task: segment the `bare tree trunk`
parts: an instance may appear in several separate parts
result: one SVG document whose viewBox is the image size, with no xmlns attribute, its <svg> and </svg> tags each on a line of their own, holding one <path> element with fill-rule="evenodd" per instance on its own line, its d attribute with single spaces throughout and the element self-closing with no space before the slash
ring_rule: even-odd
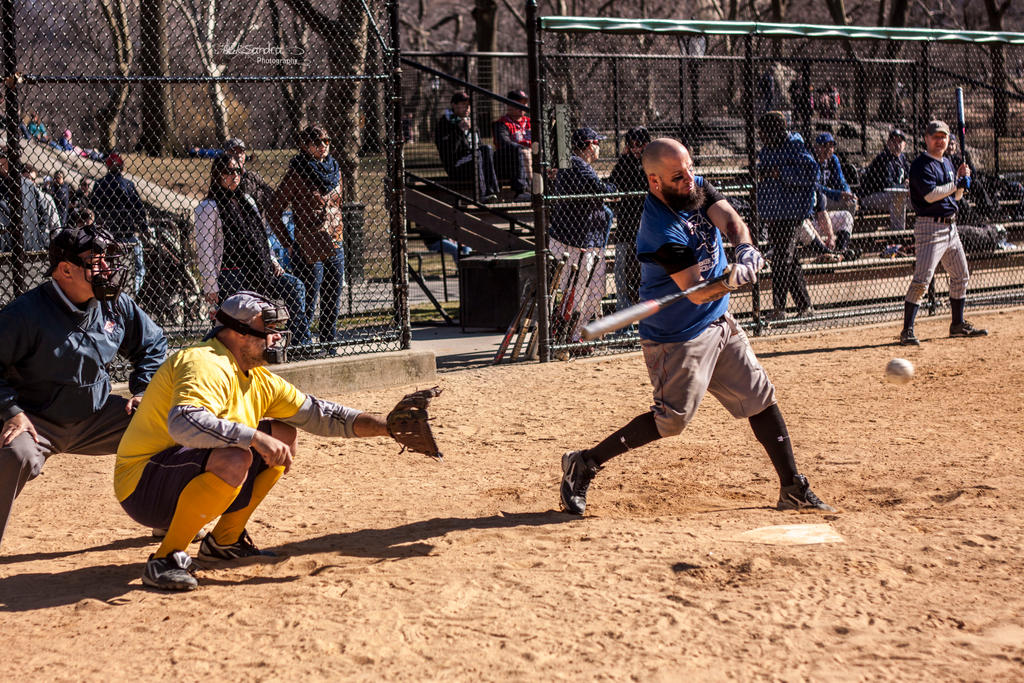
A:
<svg viewBox="0 0 1024 683">
<path fill-rule="evenodd" d="M 363 88 L 361 110 L 364 121 L 363 134 L 361 149 L 364 153 L 373 154 L 379 154 L 383 152 L 387 134 L 387 113 L 384 100 L 387 88 L 384 84 L 378 84 L 372 87 Z M 369 26 L 369 33 L 367 37 L 366 70 L 372 73 L 383 73 L 383 57 L 380 43 L 373 29 Z"/>
<path fill-rule="evenodd" d="M 898 79 L 892 74 L 886 74 L 887 78 L 879 79 L 884 85 L 879 101 L 879 117 L 897 124 L 903 116 L 899 106 L 899 94 L 897 86 Z M 890 27 L 905 27 L 908 9 L 908 0 L 893 0 L 889 22 Z M 885 53 L 886 59 L 894 59 L 898 56 L 900 45 L 895 41 L 887 41 Z"/>
<path fill-rule="evenodd" d="M 285 137 L 290 137 L 308 126 L 308 112 L 307 89 L 305 84 L 301 82 L 280 81 L 279 85 L 284 104 L 285 113 L 289 124 Z M 272 31 L 276 46 L 284 55 L 289 47 L 281 17 L 279 5 L 276 1 L 272 0 L 269 3 Z M 294 33 L 296 42 L 301 49 L 303 55 L 308 54 L 309 38 L 309 29 L 298 18 L 294 23 Z M 283 64 L 278 63 L 275 68 L 277 75 L 282 76 L 287 73 Z M 307 67 L 303 66 L 300 70 L 304 73 Z"/>
<path fill-rule="evenodd" d="M 208 88 L 208 95 L 210 100 L 213 113 L 216 134 L 219 141 L 226 141 L 230 136 L 227 112 L 226 99 L 223 84 L 217 81 L 210 84 Z M 217 72 L 217 76 L 222 75 Z"/>
<path fill-rule="evenodd" d="M 173 135 L 171 89 L 168 84 L 156 82 L 144 82 L 140 87 L 140 132 L 139 149 L 152 156 L 167 155 L 170 151 Z M 139 11 L 140 33 L 138 66 L 140 75 L 150 77 L 166 77 L 169 70 L 169 63 L 166 24 L 166 0 L 139 0 Z"/>
<path fill-rule="evenodd" d="M 361 0 L 338 0 L 338 17 L 332 20 L 314 7 L 310 0 L 281 0 L 308 23 L 309 27 L 323 39 L 327 45 L 328 61 L 332 74 L 343 76 L 360 76 L 364 73 L 366 58 L 368 19 Z M 332 153 L 340 165 L 343 185 L 343 202 L 354 202 L 358 197 L 357 190 L 360 140 L 359 113 L 361 81 L 356 80 L 330 81 L 326 91 L 325 124 L 331 137 L 339 143 L 333 147 Z"/>
<path fill-rule="evenodd" d="M 130 75 L 134 55 L 125 0 L 96 0 L 109 30 L 115 61 L 119 75 L 125 77 Z M 127 83 L 107 85 L 108 102 L 95 113 L 95 119 L 99 132 L 99 140 L 103 150 L 113 150 L 117 145 L 117 131 L 120 121 L 120 117 L 126 104 L 130 89 Z"/>
<path fill-rule="evenodd" d="M 990 47 L 990 60 L 992 68 L 993 102 L 993 114 L 994 136 L 999 137 L 1005 137 L 1008 133 L 1008 123 L 1010 114 L 1005 61 L 1004 44 L 996 43 Z M 1011 0 L 1004 0 L 998 7 L 995 0 L 985 0 L 985 5 L 988 17 L 989 31 L 1002 31 L 1004 14 L 1010 5 Z"/>
<path fill-rule="evenodd" d="M 101 148 L 108 151 L 117 148 L 117 132 L 124 107 L 127 101 L 130 90 L 128 83 L 107 86 L 106 90 L 109 94 L 109 101 L 95 115 L 96 124 L 99 130 L 99 137 Z"/>
<path fill-rule="evenodd" d="M 224 48 L 218 52 L 218 23 L 225 23 L 221 16 L 222 8 L 218 7 L 217 0 L 208 0 L 201 6 L 194 0 L 169 0 L 180 11 L 190 30 L 194 45 L 207 76 L 216 79 L 224 75 L 228 63 L 249 32 L 259 26 L 259 2 L 248 14 L 247 18 L 235 28 L 234 37 L 223 41 Z M 212 108 L 216 138 L 222 142 L 231 136 L 227 107 L 226 85 L 217 79 L 208 85 L 207 92 Z"/>
<path fill-rule="evenodd" d="M 475 41 L 477 52 L 493 52 L 497 50 L 498 27 L 499 23 L 498 6 L 496 0 L 476 0 L 472 13 L 475 23 Z M 477 62 L 477 84 L 493 93 L 498 91 L 498 80 L 493 57 L 479 56 Z M 491 122 L 497 118 L 494 100 L 479 98 L 476 102 L 477 110 L 476 115 L 478 128 L 482 131 L 489 131 Z"/>
</svg>

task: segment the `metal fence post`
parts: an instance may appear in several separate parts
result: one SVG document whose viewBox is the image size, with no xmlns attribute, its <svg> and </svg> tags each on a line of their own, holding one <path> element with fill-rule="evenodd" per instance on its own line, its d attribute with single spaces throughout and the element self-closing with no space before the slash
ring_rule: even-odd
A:
<svg viewBox="0 0 1024 683">
<path fill-rule="evenodd" d="M 9 229 L 11 240 L 12 272 L 12 300 L 25 291 L 26 270 L 23 227 L 23 213 L 21 183 L 20 135 L 19 128 L 20 116 L 17 87 L 18 76 L 17 71 L 15 5 L 14 0 L 3 0 L 2 8 L 3 30 L 4 89 L 5 103 L 4 108 L 6 140 L 5 154 L 8 161 L 7 174 L 4 178 L 3 191 L 6 195 L 9 209 Z"/>
<path fill-rule="evenodd" d="M 744 95 L 743 112 L 748 171 L 750 180 L 749 200 L 752 212 L 751 238 L 754 244 L 759 244 L 761 231 L 756 201 L 756 163 L 754 117 L 754 79 L 753 36 L 749 34 L 744 37 L 745 46 L 744 53 L 743 88 Z M 760 282 L 756 282 L 752 285 L 751 296 L 751 313 L 753 320 L 753 330 L 756 337 L 762 334 L 762 324 L 760 312 Z"/>
<path fill-rule="evenodd" d="M 540 363 L 551 361 L 549 308 L 547 274 L 548 249 L 547 244 L 547 218 L 544 203 L 545 168 L 544 139 L 547 123 L 544 117 L 542 55 L 542 45 L 536 0 L 527 0 L 527 27 L 528 65 L 532 130 L 532 204 L 534 220 L 537 314 L 539 341 L 538 350 Z"/>
<path fill-rule="evenodd" d="M 402 132 L 403 105 L 402 96 L 402 75 L 399 28 L 399 10 L 397 0 L 389 0 L 391 79 L 392 95 L 390 99 L 390 118 L 391 144 L 387 145 L 388 151 L 387 159 L 393 190 L 391 202 L 390 223 L 392 262 L 392 274 L 396 321 L 399 327 L 401 349 L 411 348 L 411 325 L 409 304 L 408 257 L 408 244 L 405 215 L 404 154 L 404 136 Z"/>
</svg>

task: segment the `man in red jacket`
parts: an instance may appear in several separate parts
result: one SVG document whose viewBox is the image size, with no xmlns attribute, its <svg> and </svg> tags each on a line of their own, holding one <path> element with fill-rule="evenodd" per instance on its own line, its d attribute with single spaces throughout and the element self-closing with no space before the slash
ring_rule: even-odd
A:
<svg viewBox="0 0 1024 683">
<path fill-rule="evenodd" d="M 512 90 L 505 97 L 519 104 L 508 103 L 506 113 L 493 124 L 493 133 L 495 148 L 495 166 L 500 179 L 510 181 L 515 196 L 514 201 L 530 201 L 530 177 L 532 161 L 531 152 L 531 123 L 528 114 L 528 97 L 523 90 Z"/>
</svg>

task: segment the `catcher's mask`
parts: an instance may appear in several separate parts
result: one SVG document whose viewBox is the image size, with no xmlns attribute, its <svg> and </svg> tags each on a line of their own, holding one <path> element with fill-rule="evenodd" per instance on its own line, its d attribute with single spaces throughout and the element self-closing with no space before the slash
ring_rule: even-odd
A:
<svg viewBox="0 0 1024 683">
<path fill-rule="evenodd" d="M 216 332 L 225 327 L 242 334 L 267 340 L 268 335 L 275 334 L 279 335 L 278 340 L 272 344 L 268 343 L 263 355 L 264 359 L 270 364 L 279 364 L 287 361 L 287 347 L 291 339 L 291 332 L 286 329 L 289 321 L 289 315 L 286 307 L 281 301 L 273 300 L 251 291 L 241 291 L 224 300 L 215 317 L 218 325 L 207 337 L 212 337 Z M 264 330 L 258 330 L 250 325 L 253 319 L 262 314 Z"/>
<path fill-rule="evenodd" d="M 126 250 L 109 232 L 95 225 L 89 225 L 78 228 L 62 228 L 51 240 L 49 248 L 49 275 L 53 274 L 60 263 L 66 261 L 85 269 L 85 278 L 91 285 L 96 300 L 105 301 L 116 299 L 127 282 L 128 271 L 125 259 Z"/>
</svg>

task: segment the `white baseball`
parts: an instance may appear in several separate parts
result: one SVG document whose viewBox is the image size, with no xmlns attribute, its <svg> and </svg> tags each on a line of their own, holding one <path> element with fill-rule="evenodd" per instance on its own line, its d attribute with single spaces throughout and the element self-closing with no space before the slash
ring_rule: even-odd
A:
<svg viewBox="0 0 1024 683">
<path fill-rule="evenodd" d="M 894 358 L 888 362 L 885 371 L 885 377 L 888 382 L 899 384 L 904 384 L 908 382 L 913 378 L 914 372 L 914 365 L 909 361 L 902 358 Z"/>
</svg>

